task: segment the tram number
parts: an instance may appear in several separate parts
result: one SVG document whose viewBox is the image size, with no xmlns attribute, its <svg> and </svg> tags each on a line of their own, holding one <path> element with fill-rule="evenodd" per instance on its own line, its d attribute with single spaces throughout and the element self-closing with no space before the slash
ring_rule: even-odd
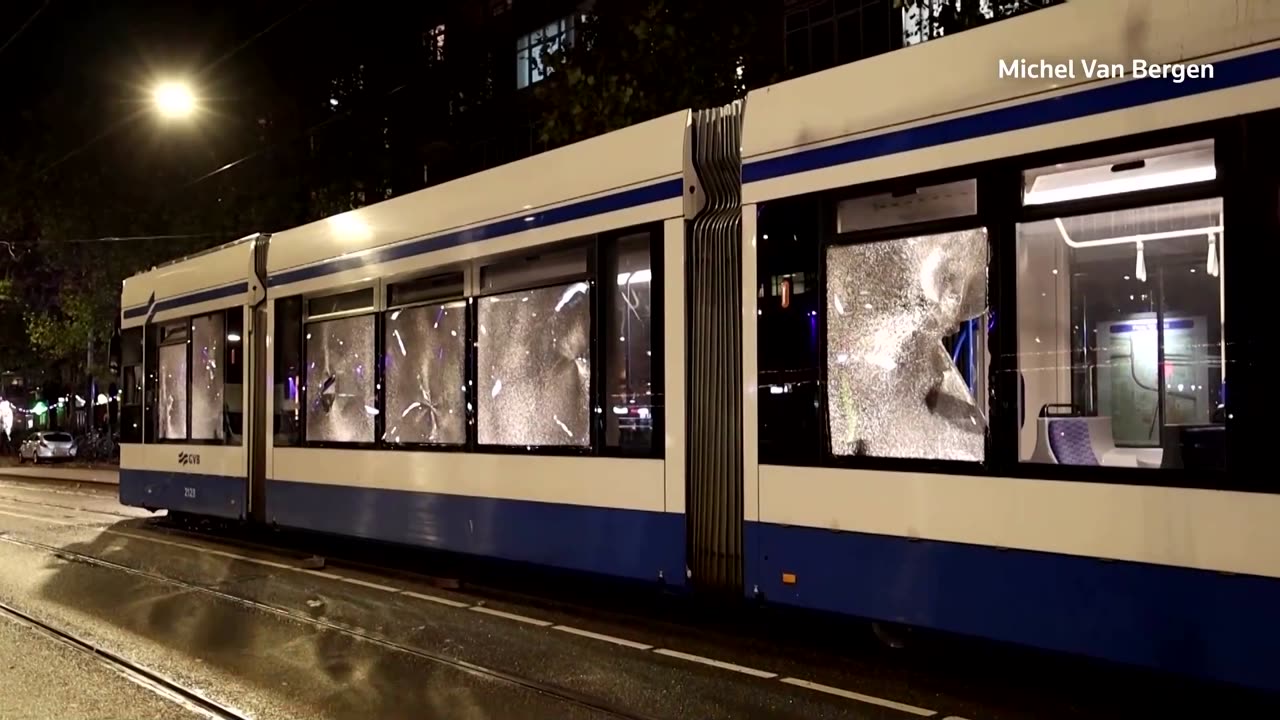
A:
<svg viewBox="0 0 1280 720">
<path fill-rule="evenodd" d="M 184 497 L 187 498 L 192 499 L 196 498 L 196 489 L 192 487 L 184 487 Z"/>
</svg>

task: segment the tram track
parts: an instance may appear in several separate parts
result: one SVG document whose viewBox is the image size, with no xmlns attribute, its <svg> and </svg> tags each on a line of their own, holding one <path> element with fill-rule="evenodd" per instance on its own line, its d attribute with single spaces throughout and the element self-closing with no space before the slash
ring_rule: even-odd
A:
<svg viewBox="0 0 1280 720">
<path fill-rule="evenodd" d="M 38 551 L 69 561 L 95 566 L 212 597 L 322 630 L 337 633 L 391 651 L 534 693 L 622 720 L 659 720 L 656 716 L 644 714 L 620 707 L 608 701 L 580 693 L 526 676 L 438 654 L 425 649 L 406 645 L 368 632 L 284 608 L 241 597 L 219 589 L 170 577 L 32 540 L 0 535 L 0 541 Z M 174 693 L 180 698 L 190 697 L 187 701 L 204 703 L 202 714 L 216 720 L 242 720 L 242 716 L 128 661 L 121 657 L 78 638 L 74 634 L 46 624 L 16 608 L 0 602 L 0 613 L 40 630 L 110 663 L 121 671 L 137 673 L 137 677 L 153 684 L 146 687 Z"/>
<path fill-rule="evenodd" d="M 0 601 L 0 616 L 91 657 L 100 664 L 152 693 L 201 717 L 211 720 L 249 720 L 246 716 L 235 710 L 212 700 L 137 663 L 84 639 L 71 631 L 55 626 L 5 602 Z"/>
</svg>

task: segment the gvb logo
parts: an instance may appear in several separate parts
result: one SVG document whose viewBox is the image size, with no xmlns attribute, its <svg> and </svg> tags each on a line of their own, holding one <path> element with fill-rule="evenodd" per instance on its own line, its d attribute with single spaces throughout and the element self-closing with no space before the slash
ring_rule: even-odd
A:
<svg viewBox="0 0 1280 720">
<path fill-rule="evenodd" d="M 180 452 L 178 455 L 179 464 L 183 466 L 196 465 L 200 465 L 200 458 L 199 454 L 184 452 Z"/>
</svg>

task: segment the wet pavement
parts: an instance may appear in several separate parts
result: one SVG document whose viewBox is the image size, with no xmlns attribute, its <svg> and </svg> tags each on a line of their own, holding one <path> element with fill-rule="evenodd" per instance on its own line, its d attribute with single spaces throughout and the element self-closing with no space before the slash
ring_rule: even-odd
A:
<svg viewBox="0 0 1280 720">
<path fill-rule="evenodd" d="M 87 720 L 119 720 L 123 707 L 133 717 L 161 720 L 187 720 L 201 716 L 158 696 L 86 655 L 13 620 L 0 615 L 0 720 L 49 720 L 53 718 L 73 718 Z"/>
<path fill-rule="evenodd" d="M 919 673 L 863 653 L 807 652 L 757 641 L 728 639 L 654 618 L 651 622 L 572 607 L 446 589 L 422 579 L 307 562 L 306 555 L 173 532 L 145 519 L 149 514 L 116 504 L 113 489 L 0 479 L 0 602 L 107 650 L 247 717 L 262 718 L 675 718 L 970 718 L 1132 717 L 1131 708 L 1083 703 L 1075 690 L 1052 696 L 1029 694 L 1014 677 L 972 683 L 972 675 Z M 146 692 L 82 656 L 56 646 L 35 665 L 4 661 L 24 655 L 32 631 L 0 623 L 0 717 L 99 718 L 101 709 L 82 700 L 96 692 L 123 699 L 131 717 L 190 717 L 176 705 L 155 713 L 141 701 L 128 705 L 125 694 Z M 31 692 L 52 682 L 40 672 L 70 675 L 84 688 L 42 697 Z"/>
</svg>

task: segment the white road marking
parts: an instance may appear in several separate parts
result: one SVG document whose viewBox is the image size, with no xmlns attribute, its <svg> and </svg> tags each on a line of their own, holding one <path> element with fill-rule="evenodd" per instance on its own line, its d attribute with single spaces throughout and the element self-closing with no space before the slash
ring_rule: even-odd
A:
<svg viewBox="0 0 1280 720">
<path fill-rule="evenodd" d="M 869 704 L 880 706 L 923 717 L 930 717 L 936 715 L 936 711 L 926 709 L 877 697 L 854 692 L 790 677 L 780 679 L 782 683 L 817 691 Z"/>
<path fill-rule="evenodd" d="M 482 606 L 472 606 L 468 608 L 473 611 L 517 621 L 542 627 L 550 626 L 554 623 L 522 615 L 497 610 Z"/>
<path fill-rule="evenodd" d="M 290 568 L 290 569 L 316 576 L 336 580 L 343 580 L 341 576 L 331 573 L 323 571 L 299 568 Z"/>
<path fill-rule="evenodd" d="M 348 583 L 392 593 L 399 593 L 402 591 L 399 588 L 350 577 L 334 575 L 338 580 Z"/>
<path fill-rule="evenodd" d="M 0 515 L 4 515 L 12 517 L 41 522 L 46 522 L 61 525 L 69 526 L 78 525 L 79 523 L 72 522 L 39 516 L 34 516 L 4 511 L 0 509 Z"/>
<path fill-rule="evenodd" d="M 406 590 L 402 592 L 403 595 L 452 607 L 461 608 L 470 607 L 469 603 L 462 602 L 442 597 L 414 592 Z"/>
<path fill-rule="evenodd" d="M 605 634 L 597 633 L 568 626 L 562 625 L 555 625 L 553 629 L 592 639 L 598 640 L 636 649 L 641 650 L 650 650 L 654 646 Z"/>
<path fill-rule="evenodd" d="M 770 672 L 704 657 L 663 648 L 657 648 L 652 651 L 662 655 L 732 671 L 767 679 L 777 677 L 777 673 Z"/>
</svg>

